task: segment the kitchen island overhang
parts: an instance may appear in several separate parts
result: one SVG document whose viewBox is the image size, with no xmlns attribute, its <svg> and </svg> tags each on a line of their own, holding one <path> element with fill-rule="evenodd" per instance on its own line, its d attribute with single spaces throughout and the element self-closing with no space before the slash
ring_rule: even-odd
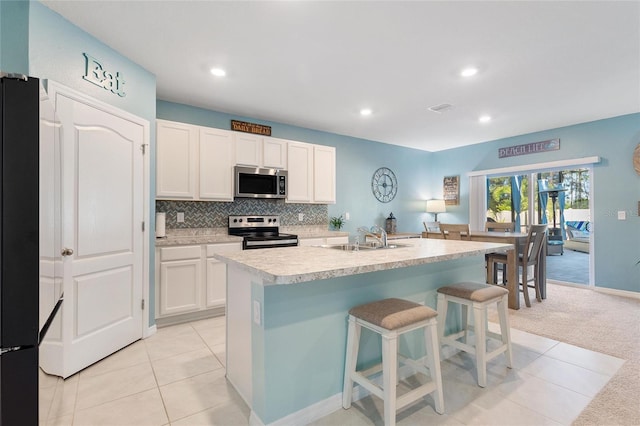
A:
<svg viewBox="0 0 640 426">
<path fill-rule="evenodd" d="M 513 246 L 504 244 L 425 239 L 412 241 L 410 247 L 356 252 L 346 252 L 318 247 L 292 247 L 219 254 L 217 258 L 227 264 L 227 377 L 251 408 L 252 424 L 299 424 L 313 420 L 341 408 L 341 397 L 348 310 L 353 306 L 389 297 L 400 297 L 435 308 L 437 287 L 459 281 L 484 281 L 484 254 L 488 252 L 510 250 Z M 364 333 L 359 365 L 370 363 L 379 356 L 378 340 Z M 412 355 L 420 356 L 419 344 L 408 339 L 401 347 Z"/>
</svg>

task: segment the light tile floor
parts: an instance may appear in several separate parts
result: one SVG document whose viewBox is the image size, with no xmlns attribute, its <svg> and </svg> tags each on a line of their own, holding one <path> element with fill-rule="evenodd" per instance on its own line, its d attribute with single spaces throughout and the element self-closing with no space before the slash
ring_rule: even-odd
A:
<svg viewBox="0 0 640 426">
<path fill-rule="evenodd" d="M 218 317 L 160 329 L 150 338 L 135 343 L 65 380 L 40 372 L 40 425 L 225 425 L 248 425 L 249 409 L 225 378 L 225 317 Z M 623 360 L 512 329 L 514 348 L 514 369 L 507 369 L 501 356 L 490 363 L 487 388 L 479 388 L 476 384 L 474 362 L 468 354 L 456 354 L 442 362 L 446 414 L 435 414 L 432 398 L 428 397 L 400 411 L 397 417 L 398 425 L 446 424 L 453 425 L 569 425 L 623 364 Z M 366 397 L 354 403 L 350 410 L 339 409 L 312 424 L 317 426 L 360 425 L 382 425 L 382 403 L 375 397 Z M 401 387 L 415 386 L 415 377 L 401 382 Z"/>
</svg>

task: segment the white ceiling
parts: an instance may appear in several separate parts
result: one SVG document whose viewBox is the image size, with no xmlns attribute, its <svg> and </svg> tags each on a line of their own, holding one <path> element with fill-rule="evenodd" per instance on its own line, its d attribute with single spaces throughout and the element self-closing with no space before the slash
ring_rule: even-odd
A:
<svg viewBox="0 0 640 426">
<path fill-rule="evenodd" d="M 389 1 L 258 1 L 254 2 L 174 1 L 43 1 L 44 4 L 157 76 L 157 98 L 262 120 L 267 120 L 424 150 L 434 151 L 640 111 L 640 2 L 520 1 L 437 1 L 411 2 Z M 481 69 L 475 77 L 463 79 L 458 72 L 470 64 Z M 429 112 L 428 107 L 445 103 L 454 107 L 442 114 Z M 228 71 L 225 78 L 214 78 L 208 70 L 216 65 Z M 489 113 L 494 119 L 488 124 L 478 124 L 478 116 Z M 366 106 L 374 111 L 370 117 L 361 117 L 358 111 Z"/>
</svg>

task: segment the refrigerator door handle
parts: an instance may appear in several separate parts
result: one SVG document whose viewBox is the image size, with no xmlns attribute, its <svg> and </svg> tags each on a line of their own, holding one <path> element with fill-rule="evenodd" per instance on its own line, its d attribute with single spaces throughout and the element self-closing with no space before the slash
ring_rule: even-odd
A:
<svg viewBox="0 0 640 426">
<path fill-rule="evenodd" d="M 52 322 L 60 307 L 64 300 L 64 293 L 62 293 L 53 310 L 45 322 L 42 329 L 39 334 L 38 347 L 42 342 Z"/>
</svg>

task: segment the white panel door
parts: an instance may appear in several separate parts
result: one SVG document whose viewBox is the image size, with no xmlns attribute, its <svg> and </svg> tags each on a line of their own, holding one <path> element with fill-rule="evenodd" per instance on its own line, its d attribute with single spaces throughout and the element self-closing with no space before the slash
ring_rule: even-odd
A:
<svg viewBox="0 0 640 426">
<path fill-rule="evenodd" d="M 105 357 L 142 337 L 143 260 L 144 252 L 142 223 L 144 219 L 144 169 L 142 147 L 144 140 L 144 126 L 129 119 L 127 113 L 108 112 L 86 100 L 59 91 L 55 95 L 56 111 L 62 125 L 62 214 L 63 220 L 62 245 L 74 251 L 63 260 L 63 279 L 64 297 L 62 325 L 63 341 L 63 364 L 61 373 L 54 373 L 66 377 Z"/>
</svg>

